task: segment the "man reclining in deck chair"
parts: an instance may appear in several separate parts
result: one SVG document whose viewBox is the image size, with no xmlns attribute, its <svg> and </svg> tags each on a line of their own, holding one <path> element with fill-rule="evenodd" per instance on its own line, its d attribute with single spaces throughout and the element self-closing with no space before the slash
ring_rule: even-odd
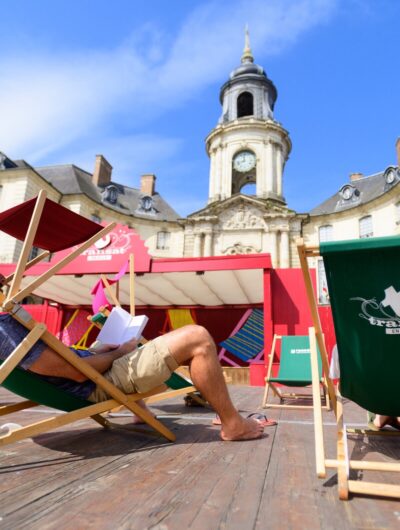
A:
<svg viewBox="0 0 400 530">
<path fill-rule="evenodd" d="M 117 387 L 126 393 L 145 392 L 166 381 L 181 364 L 189 364 L 191 376 L 195 385 L 221 418 L 221 437 L 223 441 L 253 439 L 262 437 L 264 427 L 256 420 L 243 418 L 232 404 L 217 356 L 216 347 L 206 328 L 196 325 L 189 325 L 162 335 L 138 348 L 135 339 L 120 345 L 102 345 L 96 352 L 88 350 L 77 350 L 76 353 Z M 72 394 L 92 402 L 101 402 L 110 398 L 105 391 L 89 379 L 39 339 L 18 366 L 41 376 L 46 380 Z M 28 333 L 27 329 L 9 315 L 0 315 L 0 359 L 5 360 Z"/>
</svg>

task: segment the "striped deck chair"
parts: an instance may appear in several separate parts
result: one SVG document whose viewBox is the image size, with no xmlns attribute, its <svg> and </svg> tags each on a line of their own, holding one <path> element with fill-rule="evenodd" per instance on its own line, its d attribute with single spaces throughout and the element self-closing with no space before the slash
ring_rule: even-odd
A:
<svg viewBox="0 0 400 530">
<path fill-rule="evenodd" d="M 240 367 L 241 365 L 227 355 L 226 352 L 228 352 L 234 357 L 248 363 L 254 361 L 261 359 L 264 353 L 264 318 L 262 309 L 250 309 L 246 311 L 229 337 L 220 343 L 221 349 L 218 356 L 220 361 L 224 361 L 233 366 Z"/>
<path fill-rule="evenodd" d="M 166 309 L 166 318 L 163 326 L 162 333 L 165 333 L 171 330 L 177 329 L 186 325 L 196 324 L 196 316 L 194 310 L 185 308 L 179 308 L 175 309 Z"/>
</svg>

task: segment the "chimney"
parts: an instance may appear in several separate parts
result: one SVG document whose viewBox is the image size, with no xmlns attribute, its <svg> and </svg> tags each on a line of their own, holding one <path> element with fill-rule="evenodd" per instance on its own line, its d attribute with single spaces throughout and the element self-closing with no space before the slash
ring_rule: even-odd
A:
<svg viewBox="0 0 400 530">
<path fill-rule="evenodd" d="M 350 174 L 350 181 L 353 182 L 362 179 L 364 175 L 362 174 L 364 173 L 357 172 L 359 173 L 354 173 Z"/>
<path fill-rule="evenodd" d="M 155 192 L 155 186 L 156 176 L 153 174 L 145 174 L 141 176 L 141 183 L 140 190 L 142 194 L 150 196 L 153 196 Z"/>
<path fill-rule="evenodd" d="M 112 167 L 103 155 L 96 155 L 94 173 L 93 172 L 92 182 L 97 186 L 106 186 L 110 183 L 111 179 Z"/>
<path fill-rule="evenodd" d="M 398 137 L 395 146 L 396 144 L 397 160 L 397 164 L 400 168 L 400 137 Z"/>
</svg>

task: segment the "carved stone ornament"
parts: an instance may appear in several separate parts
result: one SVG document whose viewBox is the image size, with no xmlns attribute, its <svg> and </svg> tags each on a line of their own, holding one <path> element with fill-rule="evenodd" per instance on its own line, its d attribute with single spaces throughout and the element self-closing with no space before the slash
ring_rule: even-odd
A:
<svg viewBox="0 0 400 530">
<path fill-rule="evenodd" d="M 255 249 L 253 246 L 249 245 L 243 245 L 240 243 L 235 243 L 235 244 L 229 247 L 222 251 L 223 256 L 224 255 L 232 255 L 251 254 L 260 253 L 262 249 Z"/>
<path fill-rule="evenodd" d="M 228 211 L 221 215 L 221 219 L 222 229 L 227 230 L 247 230 L 256 228 L 261 229 L 265 229 L 265 222 L 263 221 L 261 212 L 255 208 L 247 207 L 243 204 Z"/>
</svg>

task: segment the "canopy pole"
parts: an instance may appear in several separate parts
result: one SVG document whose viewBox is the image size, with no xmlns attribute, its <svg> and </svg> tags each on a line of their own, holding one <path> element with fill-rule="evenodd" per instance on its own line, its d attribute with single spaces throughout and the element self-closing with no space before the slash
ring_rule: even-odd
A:
<svg viewBox="0 0 400 530">
<path fill-rule="evenodd" d="M 7 299 L 13 298 L 19 290 L 24 272 L 25 272 L 29 254 L 32 248 L 45 203 L 47 194 L 45 190 L 41 190 L 38 195 L 28 229 L 14 275 L 7 297 Z"/>
<path fill-rule="evenodd" d="M 101 278 L 103 282 L 106 289 L 107 293 L 110 297 L 113 303 L 116 307 L 121 307 L 121 305 L 116 295 L 112 289 L 110 284 L 108 281 L 107 277 L 103 274 L 101 274 Z"/>
</svg>

